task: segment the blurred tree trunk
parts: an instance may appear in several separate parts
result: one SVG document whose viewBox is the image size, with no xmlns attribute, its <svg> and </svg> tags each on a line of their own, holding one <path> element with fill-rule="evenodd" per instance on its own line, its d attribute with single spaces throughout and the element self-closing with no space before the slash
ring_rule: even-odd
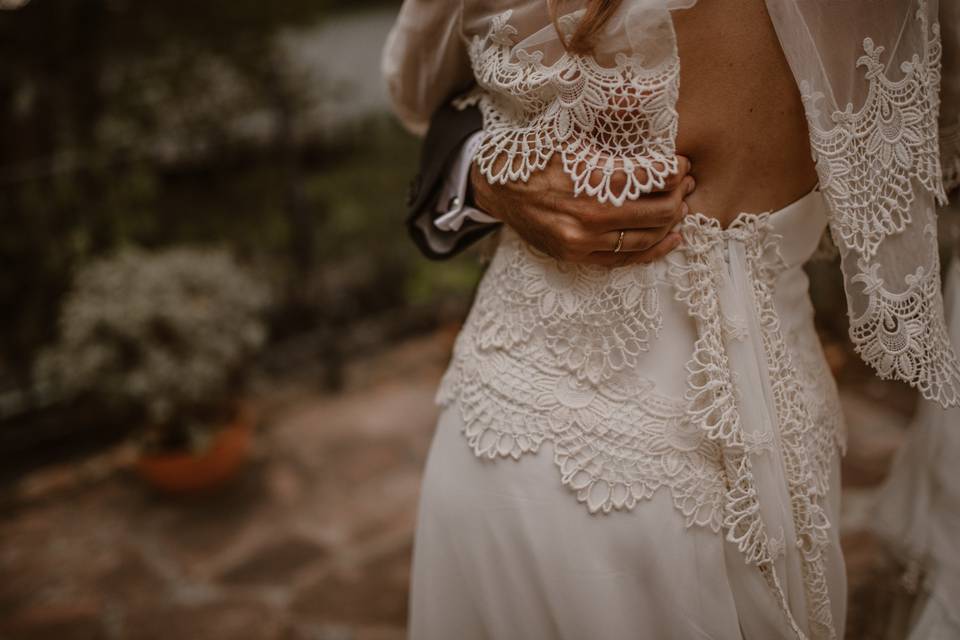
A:
<svg viewBox="0 0 960 640">
<path fill-rule="evenodd" d="M 302 176 L 298 146 L 295 137 L 295 129 L 298 112 L 297 94 L 289 90 L 283 78 L 276 73 L 269 73 L 265 83 L 274 112 L 275 123 L 274 150 L 279 161 L 280 176 L 283 185 L 284 207 L 289 227 L 290 254 L 294 270 L 294 278 L 302 283 L 311 276 L 316 265 L 315 252 L 318 221 L 308 207 L 303 193 Z"/>
<path fill-rule="evenodd" d="M 288 223 L 289 254 L 292 267 L 287 289 L 288 321 L 298 333 L 319 333 L 319 358 L 322 364 L 323 376 L 322 385 L 329 390 L 339 389 L 343 383 L 344 354 L 341 345 L 342 338 L 340 316 L 337 309 L 320 307 L 315 283 L 321 266 L 317 258 L 318 232 L 324 222 L 322 213 L 311 208 L 304 194 L 303 175 L 300 152 L 296 138 L 296 126 L 302 105 L 300 93 L 292 88 L 290 79 L 277 72 L 279 65 L 273 64 L 266 69 L 263 84 L 272 104 L 275 122 L 274 151 L 278 159 L 283 191 L 284 212 Z"/>
</svg>

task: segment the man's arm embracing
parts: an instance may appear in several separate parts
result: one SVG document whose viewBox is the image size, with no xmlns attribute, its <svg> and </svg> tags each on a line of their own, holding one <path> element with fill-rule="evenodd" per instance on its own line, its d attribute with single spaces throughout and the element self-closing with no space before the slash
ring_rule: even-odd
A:
<svg viewBox="0 0 960 640">
<path fill-rule="evenodd" d="M 469 207 L 467 201 L 470 165 L 482 126 L 482 116 L 476 107 L 460 110 L 446 102 L 433 116 L 422 147 L 419 173 L 411 182 L 407 202 L 408 211 L 407 227 L 415 243 L 424 255 L 434 260 L 450 258 L 495 229 L 497 220 Z"/>
<path fill-rule="evenodd" d="M 413 239 L 424 255 L 432 259 L 445 259 L 455 255 L 498 227 L 498 222 L 507 224 L 532 246 L 559 260 L 610 266 L 655 261 L 679 246 L 680 236 L 671 230 L 688 210 L 684 200 L 693 190 L 695 185 L 689 161 L 681 157 L 679 173 L 669 178 L 662 189 L 618 206 L 574 195 L 571 181 L 564 171 L 560 154 L 555 154 L 544 169 L 531 175 L 528 181 L 490 184 L 481 176 L 473 160 L 482 130 L 482 116 L 477 108 L 459 109 L 447 102 L 434 113 L 422 148 L 420 171 L 409 188 L 407 225 Z"/>
</svg>

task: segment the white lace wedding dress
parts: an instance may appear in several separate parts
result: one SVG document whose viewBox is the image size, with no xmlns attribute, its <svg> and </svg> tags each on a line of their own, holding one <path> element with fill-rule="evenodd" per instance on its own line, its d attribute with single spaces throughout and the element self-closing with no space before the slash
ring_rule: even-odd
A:
<svg viewBox="0 0 960 640">
<path fill-rule="evenodd" d="M 445 409 L 427 463 L 415 551 L 411 632 L 412 638 L 741 638 L 773 638 L 793 636 L 780 607 L 789 606 L 805 627 L 808 614 L 824 622 L 844 620 L 844 571 L 835 528 L 839 498 L 837 450 L 843 433 L 836 390 L 816 336 L 802 263 L 816 250 L 826 219 L 822 194 L 816 192 L 770 215 L 741 215 L 727 231 L 705 216 L 689 216 L 681 228 L 686 247 L 656 265 L 609 270 L 565 265 L 538 255 L 507 230 L 482 282 L 439 395 Z M 795 551 L 801 546 L 817 550 L 808 558 Z M 723 530 L 731 531 L 733 544 L 724 543 Z"/>
<path fill-rule="evenodd" d="M 940 44 L 936 2 L 878 0 L 864 17 L 849 4 L 819 0 L 769 0 L 768 8 L 804 99 L 821 188 L 777 212 L 741 214 L 728 228 L 697 212 L 682 221 L 683 246 L 662 262 L 612 270 L 561 263 L 539 254 L 504 228 L 438 394 L 443 410 L 427 462 L 414 549 L 410 630 L 412 639 L 837 638 L 845 616 L 845 578 L 837 531 L 842 420 L 835 387 L 817 339 L 803 269 L 828 225 L 843 261 L 856 349 L 884 376 L 898 376 L 943 404 L 957 403 L 960 372 L 943 324 L 933 203 L 943 192 L 936 139 Z M 693 0 L 625 0 L 590 57 L 566 53 L 541 1 L 437 2 L 406 0 L 382 59 L 397 113 L 411 129 L 421 132 L 430 113 L 456 86 L 476 82 L 460 103 L 480 105 L 485 129 L 476 162 L 489 181 L 524 180 L 559 153 L 578 194 L 616 203 L 641 196 L 675 170 L 679 62 L 669 10 L 692 6 Z M 561 33 L 580 17 L 573 12 L 560 21 Z"/>
</svg>

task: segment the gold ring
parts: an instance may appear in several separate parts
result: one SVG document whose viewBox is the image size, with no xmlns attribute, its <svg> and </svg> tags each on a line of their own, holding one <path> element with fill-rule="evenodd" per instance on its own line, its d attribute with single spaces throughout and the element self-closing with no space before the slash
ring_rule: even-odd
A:
<svg viewBox="0 0 960 640">
<path fill-rule="evenodd" d="M 623 244 L 625 231 L 621 230 L 617 241 L 616 246 L 613 251 L 614 253 L 618 253 L 621 251 Z"/>
</svg>

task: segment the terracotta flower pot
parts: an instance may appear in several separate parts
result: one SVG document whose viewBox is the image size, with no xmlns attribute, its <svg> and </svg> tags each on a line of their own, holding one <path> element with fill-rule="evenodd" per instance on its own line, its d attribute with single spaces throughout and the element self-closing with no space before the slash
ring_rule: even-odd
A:
<svg viewBox="0 0 960 640">
<path fill-rule="evenodd" d="M 137 473 L 150 485 L 161 492 L 173 494 L 195 494 L 211 492 L 223 486 L 236 477 L 246 463 L 251 449 L 253 429 L 253 419 L 248 411 L 240 410 L 232 421 L 214 434 L 208 447 L 203 452 L 162 452 L 142 454 L 136 464 Z"/>
</svg>

